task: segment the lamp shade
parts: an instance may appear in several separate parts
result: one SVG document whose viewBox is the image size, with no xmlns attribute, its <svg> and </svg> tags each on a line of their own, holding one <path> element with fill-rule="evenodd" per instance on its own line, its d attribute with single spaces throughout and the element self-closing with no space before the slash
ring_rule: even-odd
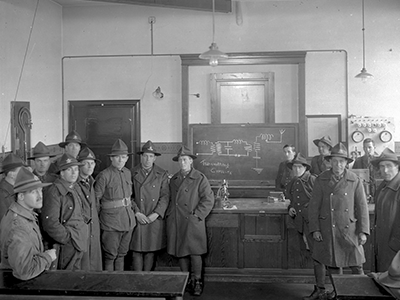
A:
<svg viewBox="0 0 400 300">
<path fill-rule="evenodd" d="M 361 81 L 366 81 L 368 79 L 373 77 L 373 75 L 367 72 L 366 68 L 362 68 L 361 72 L 354 77 L 363 80 Z"/>
<path fill-rule="evenodd" d="M 218 59 L 224 59 L 228 58 L 228 55 L 225 53 L 220 51 L 217 45 L 214 41 L 209 48 L 209 50 L 203 53 L 198 57 L 201 59 L 208 59 L 211 66 L 215 66 L 218 65 Z"/>
</svg>

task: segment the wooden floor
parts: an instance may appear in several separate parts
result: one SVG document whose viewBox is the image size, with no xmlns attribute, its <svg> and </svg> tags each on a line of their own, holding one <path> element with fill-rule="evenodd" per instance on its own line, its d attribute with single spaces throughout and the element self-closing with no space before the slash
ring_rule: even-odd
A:
<svg viewBox="0 0 400 300">
<path fill-rule="evenodd" d="M 185 293 L 184 300 L 195 300 L 193 299 L 202 300 L 290 300 L 294 299 L 298 300 L 305 296 L 308 296 L 313 290 L 314 286 L 310 284 L 295 283 L 291 284 L 287 283 L 269 283 L 227 282 L 206 282 L 204 288 L 203 294 L 198 297 Z"/>
</svg>

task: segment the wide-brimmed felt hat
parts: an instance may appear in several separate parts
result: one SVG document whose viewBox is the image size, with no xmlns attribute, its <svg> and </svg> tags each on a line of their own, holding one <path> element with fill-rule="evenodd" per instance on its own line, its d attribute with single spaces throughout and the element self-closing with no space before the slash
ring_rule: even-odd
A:
<svg viewBox="0 0 400 300">
<path fill-rule="evenodd" d="M 348 156 L 348 152 L 346 147 L 345 147 L 343 143 L 339 142 L 338 144 L 334 146 L 331 150 L 331 154 L 324 157 L 326 159 L 324 160 L 329 160 L 333 157 L 339 157 L 347 159 L 348 164 L 349 163 L 353 162 L 353 159 Z"/>
<path fill-rule="evenodd" d="M 400 299 L 400 250 L 394 257 L 388 269 L 388 271 L 380 273 L 372 273 L 372 276 L 376 282 L 386 289 L 389 293 L 397 299 Z"/>
<path fill-rule="evenodd" d="M 192 159 L 196 159 L 197 158 L 187 146 L 183 145 L 179 150 L 176 156 L 171 159 L 174 161 L 178 161 L 180 156 L 188 156 L 192 158 Z"/>
<path fill-rule="evenodd" d="M 37 143 L 33 149 L 32 154 L 32 156 L 27 158 L 28 160 L 32 160 L 37 158 L 48 157 L 54 157 L 55 155 L 50 154 L 50 152 L 48 148 L 45 144 L 40 141 L 40 142 Z"/>
<path fill-rule="evenodd" d="M 78 162 L 78 160 L 69 154 L 65 153 L 66 154 L 63 154 L 61 158 L 58 162 L 58 166 L 59 170 L 58 173 L 59 173 L 64 170 L 67 169 L 72 166 L 79 166 L 83 165 L 82 163 Z"/>
<path fill-rule="evenodd" d="M 0 174 L 5 173 L 19 167 L 26 166 L 22 159 L 18 156 L 13 153 L 9 153 L 4 159 L 1 167 Z"/>
<path fill-rule="evenodd" d="M 77 158 L 78 161 L 81 162 L 84 160 L 93 160 L 97 162 L 97 163 L 101 163 L 102 162 L 98 159 L 96 157 L 94 153 L 90 148 L 86 147 L 80 151 Z"/>
<path fill-rule="evenodd" d="M 305 166 L 307 171 L 310 170 L 311 166 L 312 165 L 308 164 L 307 160 L 303 157 L 301 153 L 297 153 L 297 154 L 294 159 L 287 163 L 287 165 L 291 170 L 294 164 L 301 164 Z"/>
<path fill-rule="evenodd" d="M 66 148 L 64 147 L 70 143 L 77 143 L 81 145 L 81 147 L 85 147 L 86 145 L 86 143 L 82 142 L 81 136 L 74 130 L 73 130 L 66 136 L 65 141 L 58 144 L 61 148 Z"/>
<path fill-rule="evenodd" d="M 331 139 L 330 136 L 326 135 L 328 136 L 323 136 L 322 138 L 313 140 L 313 142 L 317 147 L 319 142 L 322 142 L 326 144 L 331 148 L 333 147 L 333 144 Z"/>
<path fill-rule="evenodd" d="M 390 161 L 397 164 L 398 165 L 400 165 L 400 161 L 398 159 L 397 155 L 389 148 L 385 148 L 382 152 L 380 156 L 372 159 L 371 162 L 372 165 L 376 167 L 379 167 L 379 163 L 383 161 Z"/>
<path fill-rule="evenodd" d="M 143 146 L 141 151 L 140 151 L 136 153 L 142 155 L 144 153 L 152 153 L 156 156 L 160 156 L 161 154 L 157 152 L 156 151 L 156 150 L 153 143 L 149 140 L 143 145 Z"/>
<path fill-rule="evenodd" d="M 111 151 L 111 153 L 107 155 L 110 156 L 127 155 L 131 155 L 134 153 L 129 153 L 128 151 L 128 147 L 125 143 L 125 142 L 120 139 L 118 139 L 113 145 Z"/>
<path fill-rule="evenodd" d="M 38 177 L 36 176 L 29 170 L 25 167 L 22 167 L 18 173 L 15 180 L 14 187 L 14 193 L 18 193 L 23 192 L 34 190 L 38 188 L 46 187 L 47 186 L 52 185 L 52 183 L 42 183 Z"/>
</svg>

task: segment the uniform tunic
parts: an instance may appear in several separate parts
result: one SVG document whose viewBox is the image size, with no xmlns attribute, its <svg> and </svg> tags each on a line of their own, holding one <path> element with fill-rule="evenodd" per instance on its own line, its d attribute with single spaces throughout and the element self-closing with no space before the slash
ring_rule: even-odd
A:
<svg viewBox="0 0 400 300">
<path fill-rule="evenodd" d="M 397 245 L 399 244 L 400 236 L 400 172 L 389 182 L 383 181 L 377 190 L 375 201 L 375 243 L 376 267 L 378 272 L 382 272 L 387 271 L 393 258 L 400 249 L 398 246 L 393 247 L 392 243 L 397 241 Z"/>
<path fill-rule="evenodd" d="M 168 177 L 167 172 L 155 164 L 147 177 L 142 170 L 141 165 L 137 165 L 132 171 L 132 178 L 134 189 L 134 201 L 136 205 L 134 207 L 135 213 L 139 212 L 147 216 L 153 213 L 157 213 L 159 216 L 155 221 L 149 224 L 142 225 L 139 222 L 133 232 L 132 239 L 130 245 L 130 249 L 135 251 L 142 252 L 156 251 L 166 247 L 166 232 L 164 216 L 169 203 L 169 194 Z"/>
<path fill-rule="evenodd" d="M 57 269 L 66 269 L 70 270 L 83 269 L 80 262 L 84 252 L 88 249 L 88 224 L 89 217 L 85 215 L 85 210 L 83 206 L 83 196 L 80 188 L 60 178 L 58 178 L 45 192 L 41 214 L 41 223 L 45 232 L 51 239 L 50 244 L 55 243 L 59 249 L 57 266 Z"/>
<path fill-rule="evenodd" d="M 83 206 L 88 210 L 85 215 L 88 215 L 90 219 L 89 224 L 89 230 L 88 251 L 84 254 L 82 263 L 85 267 L 83 268 L 93 271 L 102 271 L 102 259 L 100 237 L 100 226 L 98 214 L 100 207 L 98 201 L 96 201 L 94 190 L 94 180 L 92 176 L 87 179 L 80 177 L 79 178 L 77 183 L 81 188 L 85 198 L 87 205 Z"/>
<path fill-rule="evenodd" d="M 293 177 L 292 172 L 292 171 L 287 165 L 289 161 L 284 161 L 279 164 L 279 166 L 277 176 L 275 180 L 275 187 L 276 189 L 281 191 L 285 191 L 287 185 L 289 184 Z"/>
<path fill-rule="evenodd" d="M 8 211 L 3 219 L 0 226 L 0 246 L 2 254 L 0 269 L 12 269 L 14 277 L 24 280 L 28 280 L 37 276 L 50 267 L 52 261 L 50 255 L 44 252 L 44 247 L 42 241 L 42 236 L 36 218 L 35 213 L 26 209 L 16 202 L 13 202 Z"/>
<path fill-rule="evenodd" d="M 295 177 L 290 183 L 287 188 L 287 195 L 290 201 L 289 210 L 292 206 L 296 211 L 296 215 L 294 219 L 295 226 L 298 232 L 301 233 L 308 234 L 308 207 L 310 198 L 312 193 L 315 180 L 316 177 L 307 171 L 300 177 Z"/>
<path fill-rule="evenodd" d="M 358 266 L 365 262 L 364 248 L 358 243 L 358 234 L 361 233 L 369 234 L 369 215 L 365 192 L 361 181 L 359 177 L 350 171 L 345 170 L 341 179 L 335 184 L 331 184 L 333 172 L 329 170 L 319 175 L 316 179 L 311 199 L 309 203 L 309 228 L 311 233 L 317 231 L 321 232 L 323 241 L 318 242 L 314 242 L 312 255 L 314 259 L 321 263 L 330 267 L 341 267 Z"/>
<path fill-rule="evenodd" d="M 311 174 L 318 175 L 325 171 L 330 169 L 331 167 L 330 162 L 326 160 L 325 159 L 323 155 L 317 155 L 319 156 L 314 156 L 311 161 L 311 168 L 310 170 Z"/>
<path fill-rule="evenodd" d="M 166 213 L 167 231 L 167 252 L 171 255 L 178 257 L 183 257 L 189 255 L 200 255 L 207 252 L 207 237 L 206 232 L 205 219 L 212 210 L 214 203 L 214 196 L 209 183 L 205 175 L 197 170 L 192 168 L 189 174 L 182 176 L 180 172 L 176 173 L 170 181 L 170 189 L 171 201 Z"/>
<path fill-rule="evenodd" d="M 4 177 L 0 182 L 0 221 L 6 213 L 11 204 L 16 201 L 16 196 L 14 193 L 13 185 L 11 185 Z"/>
<path fill-rule="evenodd" d="M 135 227 L 136 221 L 131 203 L 132 189 L 132 184 L 131 173 L 128 169 L 124 167 L 120 170 L 111 165 L 98 174 L 96 178 L 95 193 L 97 201 L 100 201 L 100 225 L 102 230 L 109 231 L 130 231 Z M 112 201 L 124 199 L 127 199 L 128 206 L 122 206 L 114 208 L 102 208 L 102 203 L 106 202 L 110 203 Z"/>
</svg>

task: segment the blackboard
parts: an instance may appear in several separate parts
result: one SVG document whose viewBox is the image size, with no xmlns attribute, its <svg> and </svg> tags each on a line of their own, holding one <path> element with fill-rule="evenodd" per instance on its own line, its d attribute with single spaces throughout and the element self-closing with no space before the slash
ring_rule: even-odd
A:
<svg viewBox="0 0 400 300">
<path fill-rule="evenodd" d="M 191 140 L 193 152 L 197 157 L 194 161 L 194 167 L 204 173 L 210 181 L 212 185 L 217 185 L 225 178 L 230 186 L 274 186 L 279 164 L 284 158 L 282 149 L 284 145 L 289 144 L 298 145 L 298 124 L 286 123 L 281 124 L 267 125 L 262 124 L 260 125 L 250 124 L 246 125 L 238 124 L 215 125 L 209 124 L 190 124 Z"/>
</svg>

